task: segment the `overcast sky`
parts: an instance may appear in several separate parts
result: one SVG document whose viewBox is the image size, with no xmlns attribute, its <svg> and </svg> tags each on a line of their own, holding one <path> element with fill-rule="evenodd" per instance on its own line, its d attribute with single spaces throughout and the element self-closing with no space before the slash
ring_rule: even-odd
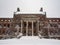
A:
<svg viewBox="0 0 60 45">
<path fill-rule="evenodd" d="M 8 17 L 6 18 L 10 17 L 8 18 L 13 17 L 13 13 L 16 11 L 17 7 L 19 7 L 21 12 L 39 12 L 40 8 L 43 7 L 45 9 L 43 10 L 47 12 L 47 17 L 60 17 L 60 0 L 0 0 L 0 17 Z"/>
</svg>

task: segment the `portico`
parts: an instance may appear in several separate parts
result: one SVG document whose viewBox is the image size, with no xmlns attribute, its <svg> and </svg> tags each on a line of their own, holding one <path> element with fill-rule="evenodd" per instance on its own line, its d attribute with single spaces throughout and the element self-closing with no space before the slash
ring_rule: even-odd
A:
<svg viewBox="0 0 60 45">
<path fill-rule="evenodd" d="M 39 34 L 37 33 L 39 30 L 39 22 L 35 20 L 31 21 L 25 20 L 27 21 L 24 20 L 23 22 L 21 19 L 21 34 L 22 32 L 24 36 L 35 36 Z"/>
</svg>

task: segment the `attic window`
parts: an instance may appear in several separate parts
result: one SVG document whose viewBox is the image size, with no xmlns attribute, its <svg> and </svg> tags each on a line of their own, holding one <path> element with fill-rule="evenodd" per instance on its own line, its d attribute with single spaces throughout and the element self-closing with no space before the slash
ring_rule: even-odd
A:
<svg viewBox="0 0 60 45">
<path fill-rule="evenodd" d="M 9 22 L 11 21 L 9 20 L 8 20 Z"/>
<path fill-rule="evenodd" d="M 52 21 L 50 20 L 49 20 L 50 22 Z"/>
<path fill-rule="evenodd" d="M 6 19 L 5 21 L 7 21 Z"/>
<path fill-rule="evenodd" d="M 53 21 L 55 21 L 54 19 Z"/>
<path fill-rule="evenodd" d="M 58 19 L 57 22 L 59 21 Z"/>
<path fill-rule="evenodd" d="M 3 21 L 2 19 L 1 21 Z"/>
</svg>

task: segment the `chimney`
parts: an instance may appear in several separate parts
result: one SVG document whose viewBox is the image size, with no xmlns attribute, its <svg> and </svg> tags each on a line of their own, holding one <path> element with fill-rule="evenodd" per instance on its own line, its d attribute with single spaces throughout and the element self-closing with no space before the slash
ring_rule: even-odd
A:
<svg viewBox="0 0 60 45">
<path fill-rule="evenodd" d="M 43 12 L 43 8 L 41 7 L 40 11 Z"/>
<path fill-rule="evenodd" d="M 21 9 L 17 8 L 17 12 L 21 11 L 19 10 Z"/>
</svg>

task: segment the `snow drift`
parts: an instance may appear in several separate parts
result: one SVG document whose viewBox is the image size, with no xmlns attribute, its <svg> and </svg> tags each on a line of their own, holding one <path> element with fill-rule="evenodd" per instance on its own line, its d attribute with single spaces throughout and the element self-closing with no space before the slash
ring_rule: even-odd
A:
<svg viewBox="0 0 60 45">
<path fill-rule="evenodd" d="M 0 40 L 0 45 L 60 45 L 60 40 L 52 39 L 46 39 L 42 38 L 41 40 L 38 36 L 23 36 L 19 39 L 16 38 L 12 39 Z"/>
</svg>

